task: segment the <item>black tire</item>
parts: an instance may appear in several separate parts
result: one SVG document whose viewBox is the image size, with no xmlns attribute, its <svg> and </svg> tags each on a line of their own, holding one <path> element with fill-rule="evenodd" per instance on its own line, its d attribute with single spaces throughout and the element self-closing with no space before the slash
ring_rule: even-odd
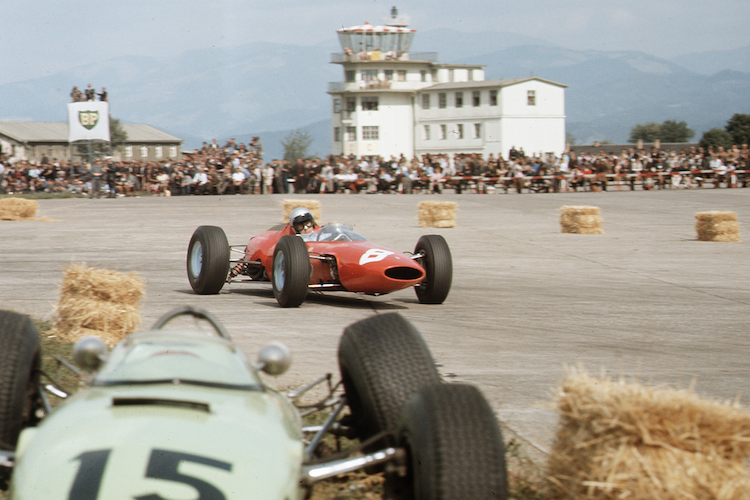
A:
<svg viewBox="0 0 750 500">
<path fill-rule="evenodd" d="M 304 301 L 308 291 L 311 270 L 310 257 L 304 240 L 294 235 L 285 235 L 280 238 L 275 248 L 273 258 L 273 266 L 271 279 L 275 298 L 281 307 L 299 307 Z"/>
<path fill-rule="evenodd" d="M 419 302 L 425 304 L 442 304 L 449 294 L 452 282 L 452 257 L 448 244 L 441 235 L 424 235 L 418 241 L 414 253 L 421 253 L 425 256 L 417 260 L 425 270 L 426 277 L 415 289 Z"/>
<path fill-rule="evenodd" d="M 422 337 L 414 326 L 397 313 L 390 313 L 371 317 L 348 326 L 344 331 L 339 345 L 338 360 L 353 424 L 360 439 L 365 439 L 383 431 L 395 432 L 403 406 L 423 385 L 440 384 L 441 380 L 429 351 Z"/>
<path fill-rule="evenodd" d="M 404 407 L 398 430 L 398 445 L 406 448 L 409 455 L 407 478 L 389 477 L 388 490 L 400 492 L 399 497 L 417 500 L 504 500 L 508 498 L 506 468 L 502 435 L 495 415 L 484 397 L 475 386 L 461 384 L 441 384 L 423 387 Z"/>
<path fill-rule="evenodd" d="M 187 272 L 190 285 L 195 292 L 202 295 L 215 294 L 219 293 L 226 281 L 230 264 L 230 249 L 226 235 L 221 227 L 211 226 L 199 226 L 193 234 L 189 246 L 187 256 Z"/>
<path fill-rule="evenodd" d="M 34 424 L 38 419 L 34 412 L 40 407 L 39 387 L 40 369 L 40 343 L 38 331 L 28 316 L 6 311 L 0 311 L 0 442 L 15 447 L 20 432 L 24 428 Z"/>
</svg>

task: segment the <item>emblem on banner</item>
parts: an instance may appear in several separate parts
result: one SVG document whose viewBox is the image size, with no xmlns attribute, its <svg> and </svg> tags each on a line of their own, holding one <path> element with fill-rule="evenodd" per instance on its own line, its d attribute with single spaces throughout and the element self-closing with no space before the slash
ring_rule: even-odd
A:
<svg viewBox="0 0 750 500">
<path fill-rule="evenodd" d="M 96 125 L 99 119 L 99 111 L 79 111 L 78 115 L 80 124 L 88 130 L 93 129 Z"/>
</svg>

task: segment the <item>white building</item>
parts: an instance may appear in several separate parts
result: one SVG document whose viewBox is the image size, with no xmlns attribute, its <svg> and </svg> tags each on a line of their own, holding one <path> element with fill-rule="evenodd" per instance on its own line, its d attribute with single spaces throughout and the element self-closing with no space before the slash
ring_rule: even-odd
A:
<svg viewBox="0 0 750 500">
<path fill-rule="evenodd" d="M 332 62 L 343 66 L 345 81 L 329 83 L 328 92 L 332 97 L 333 155 L 398 157 L 402 154 L 407 157 L 429 153 L 479 153 L 486 157 L 491 153 L 507 157 L 510 147 L 523 148 L 526 153 L 548 153 L 561 154 L 565 148 L 564 85 L 535 77 L 516 79 L 484 80 L 484 66 L 445 64 L 437 62 L 437 53 L 415 53 L 408 50 L 417 30 L 408 28 L 404 18 L 399 18 L 394 8 L 388 21 L 382 27 L 368 24 L 338 30 L 339 39 L 344 52 L 332 54 Z"/>
</svg>

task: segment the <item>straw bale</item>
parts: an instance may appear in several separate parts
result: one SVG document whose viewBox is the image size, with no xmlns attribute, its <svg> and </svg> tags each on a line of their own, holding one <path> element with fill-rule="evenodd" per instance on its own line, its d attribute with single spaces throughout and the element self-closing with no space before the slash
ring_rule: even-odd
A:
<svg viewBox="0 0 750 500">
<path fill-rule="evenodd" d="M 419 221 L 421 227 L 434 227 L 443 228 L 456 227 L 455 215 L 457 207 L 457 202 L 424 201 L 419 202 L 417 214 Z"/>
<path fill-rule="evenodd" d="M 144 293 L 144 283 L 135 273 L 126 274 L 111 270 L 90 268 L 80 264 L 74 264 L 65 269 L 61 291 L 61 296 L 75 298 L 90 298 L 95 300 L 130 305 L 137 305 Z"/>
<path fill-rule="evenodd" d="M 707 211 L 695 213 L 696 221 L 696 229 L 698 236 L 698 240 L 703 241 L 726 242 L 740 242 L 739 225 L 736 212 L 727 211 Z"/>
<path fill-rule="evenodd" d="M 109 343 L 114 344 L 136 329 L 140 320 L 139 306 L 98 300 L 86 297 L 73 298 L 69 296 L 66 301 L 61 298 L 56 311 L 59 318 L 55 326 L 58 333 L 61 337 L 71 341 L 93 333 Z"/>
<path fill-rule="evenodd" d="M 289 217 L 293 209 L 300 207 L 306 207 L 312 214 L 317 223 L 321 223 L 321 205 L 318 200 L 306 199 L 285 199 L 283 202 L 283 210 L 282 219 L 284 223 L 289 222 Z"/>
<path fill-rule="evenodd" d="M 74 264 L 65 270 L 59 300 L 56 308 L 58 318 L 54 327 L 56 333 L 62 338 L 73 341 L 85 335 L 95 334 L 112 346 L 137 327 L 140 320 L 139 303 L 144 294 L 144 283 L 135 273 L 125 274 L 109 270 L 88 268 L 84 265 Z"/>
<path fill-rule="evenodd" d="M 559 210 L 561 211 L 560 224 L 562 233 L 583 234 L 603 234 L 602 225 L 602 218 L 600 208 L 592 206 L 562 206 Z"/>
<path fill-rule="evenodd" d="M 750 454 L 750 414 L 737 407 L 701 399 L 689 390 L 648 387 L 635 383 L 592 377 L 585 373 L 572 373 L 560 388 L 556 404 L 560 420 L 547 471 L 551 499 L 585 498 L 590 499 L 731 499 L 748 498 L 750 490 L 750 476 L 743 460 Z"/>
<path fill-rule="evenodd" d="M 39 208 L 38 201 L 20 198 L 14 198 L 10 198 L 0 199 L 0 220 L 25 220 L 34 219 Z"/>
</svg>

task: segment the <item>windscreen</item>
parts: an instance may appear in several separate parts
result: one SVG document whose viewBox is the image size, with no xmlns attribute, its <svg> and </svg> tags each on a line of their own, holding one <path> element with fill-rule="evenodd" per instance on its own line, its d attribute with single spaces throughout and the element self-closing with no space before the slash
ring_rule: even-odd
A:
<svg viewBox="0 0 750 500">
<path fill-rule="evenodd" d="M 318 235 L 317 241 L 326 241 L 330 242 L 339 241 L 367 241 L 367 238 L 358 233 L 354 232 L 351 226 L 344 224 L 335 223 L 337 224 L 328 224 L 322 227 Z"/>
</svg>

